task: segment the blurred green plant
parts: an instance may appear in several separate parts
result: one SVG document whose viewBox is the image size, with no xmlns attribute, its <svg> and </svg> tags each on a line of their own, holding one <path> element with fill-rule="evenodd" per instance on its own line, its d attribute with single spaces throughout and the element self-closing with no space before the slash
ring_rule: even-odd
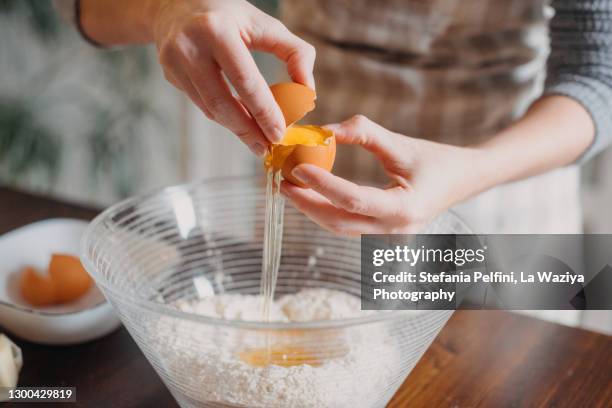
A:
<svg viewBox="0 0 612 408">
<path fill-rule="evenodd" d="M 61 22 L 57 18 L 51 1 L 29 0 L 0 0 L 0 13 L 6 14 L 13 13 L 19 13 L 26 16 L 33 31 L 42 41 L 54 40 L 59 32 Z"/>
<path fill-rule="evenodd" d="M 69 141 L 63 140 L 41 117 L 49 114 L 49 110 L 64 106 L 75 106 L 90 125 L 82 129 L 78 142 L 85 141 L 90 158 L 88 171 L 94 187 L 103 179 L 111 185 L 115 195 L 120 198 L 133 193 L 148 161 L 142 154 L 142 144 L 146 137 L 143 124 L 148 121 L 153 121 L 153 126 L 164 127 L 165 122 L 153 104 L 149 90 L 153 72 L 153 55 L 146 48 L 112 51 L 102 50 L 96 53 L 89 53 L 87 58 L 93 58 L 97 61 L 89 66 L 95 66 L 95 82 L 86 84 L 57 82 L 66 66 L 76 62 L 58 58 L 52 53 L 45 65 L 29 71 L 28 78 L 18 78 L 25 84 L 19 94 L 8 97 L 0 92 L 0 182 L 15 185 L 25 180 L 26 184 L 34 178 L 39 181 L 35 184 L 51 189 L 62 166 L 62 153 Z M 46 44 L 57 40 L 55 46 L 62 48 L 62 41 L 74 41 L 77 35 L 64 35 L 72 28 L 59 21 L 51 2 L 38 0 L 0 0 L 0 14 L 6 14 L 9 19 L 19 19 L 26 22 L 34 40 Z M 27 60 L 29 50 L 14 41 L 7 44 L 16 60 Z M 107 99 L 101 99 L 98 94 L 101 88 Z M 52 83 L 58 84 L 50 91 Z"/>
<path fill-rule="evenodd" d="M 11 98 L 0 94 L 0 181 L 11 184 L 16 184 L 22 175 L 26 174 L 32 178 L 39 180 L 42 184 L 53 184 L 58 174 L 62 154 L 60 137 L 54 131 L 38 121 L 38 105 L 34 103 L 26 96 L 19 98 Z M 59 31 L 59 22 L 54 14 L 53 6 L 50 1 L 22 0 L 0 0 L 0 14 L 21 15 L 25 17 L 33 33 L 39 41 L 49 42 L 55 40 Z"/>
<path fill-rule="evenodd" d="M 91 153 L 92 161 L 91 174 L 95 183 L 102 176 L 112 178 L 114 188 L 119 197 L 125 197 L 133 193 L 134 181 L 140 179 L 142 168 L 133 165 L 135 160 L 142 159 L 142 138 L 147 136 L 141 133 L 143 124 L 148 121 L 155 127 L 165 129 L 166 125 L 164 118 L 151 102 L 148 86 L 152 73 L 152 58 L 149 51 L 143 48 L 122 52 L 103 52 L 99 54 L 102 86 L 112 95 L 116 95 L 111 106 L 102 105 L 94 99 L 89 100 L 94 124 L 91 131 L 86 135 Z"/>
<path fill-rule="evenodd" d="M 68 64 L 78 64 L 82 61 L 68 60 L 52 51 L 44 65 L 28 71 L 28 78 L 18 78 L 25 84 L 17 95 L 3 95 L 0 89 L 0 182 L 15 185 L 36 181 L 36 185 L 51 190 L 62 168 L 63 153 L 71 142 L 43 120 L 56 113 L 50 110 L 68 106 L 78 107 L 79 114 L 87 125 L 80 132 L 78 143 L 84 142 L 89 151 L 88 172 L 93 190 L 101 184 L 110 184 L 117 198 L 132 195 L 151 160 L 143 154 L 143 144 L 147 139 L 147 129 L 167 129 L 168 121 L 153 103 L 150 87 L 154 72 L 155 56 L 152 50 L 140 47 L 127 50 L 88 53 L 87 58 L 94 58 L 95 80 L 88 84 L 58 82 Z M 40 42 L 49 50 L 61 50 L 65 41 L 77 41 L 72 28 L 60 21 L 50 0 L 0 0 L 0 14 L 12 21 L 25 21 L 32 40 Z M 2 44 L 11 47 L 11 61 L 2 61 L 15 67 L 20 75 L 19 64 L 28 64 L 30 51 L 19 36 L 14 41 Z M 253 4 L 270 14 L 275 15 L 279 0 L 252 0 Z M 107 99 L 100 98 L 95 91 L 103 89 Z M 169 145 L 168 154 L 174 154 Z"/>
<path fill-rule="evenodd" d="M 61 158 L 61 145 L 59 136 L 37 122 L 37 113 L 32 109 L 33 105 L 26 103 L 22 100 L 12 100 L 0 98 L 0 173 L 4 174 L 7 182 L 15 184 L 20 176 L 26 172 L 32 173 L 44 182 L 52 184 L 56 178 Z"/>
</svg>

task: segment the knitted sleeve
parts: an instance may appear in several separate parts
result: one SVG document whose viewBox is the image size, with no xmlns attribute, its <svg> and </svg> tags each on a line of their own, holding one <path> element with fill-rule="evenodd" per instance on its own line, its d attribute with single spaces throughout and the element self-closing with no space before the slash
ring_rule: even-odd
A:
<svg viewBox="0 0 612 408">
<path fill-rule="evenodd" d="M 552 4 L 556 14 L 551 22 L 550 32 L 551 40 L 551 54 L 549 60 L 545 94 L 554 94 L 567 96 L 577 101 L 586 108 L 594 122 L 596 130 L 595 141 L 578 161 L 585 161 L 601 151 L 612 142 L 612 0 L 553 0 Z"/>
</svg>

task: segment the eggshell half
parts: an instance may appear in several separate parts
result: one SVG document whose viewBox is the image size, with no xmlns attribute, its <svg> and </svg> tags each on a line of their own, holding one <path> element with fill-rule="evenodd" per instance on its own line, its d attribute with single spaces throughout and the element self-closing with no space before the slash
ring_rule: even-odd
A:
<svg viewBox="0 0 612 408">
<path fill-rule="evenodd" d="M 284 179 L 300 187 L 307 187 L 294 177 L 291 173 L 296 166 L 302 164 L 309 164 L 314 165 L 328 171 L 332 171 L 336 153 L 336 144 L 335 137 L 332 136 L 328 145 L 324 146 L 316 146 L 294 145 L 292 151 L 283 162 L 282 169 L 282 174 Z"/>
<path fill-rule="evenodd" d="M 304 85 L 296 83 L 286 82 L 288 83 L 279 83 L 271 86 L 270 88 L 274 97 L 282 112 L 286 122 L 286 126 L 290 126 L 304 117 L 309 112 L 315 108 L 315 103 L 316 95 L 315 91 Z"/>
<path fill-rule="evenodd" d="M 22 269 L 19 283 L 21 296 L 29 304 L 33 306 L 46 306 L 54 304 L 56 301 L 56 286 L 52 279 L 48 276 L 39 274 L 34 268 L 28 266 Z"/>
<path fill-rule="evenodd" d="M 87 292 L 93 284 L 92 279 L 83 267 L 79 259 L 71 255 L 53 254 L 49 267 L 49 275 L 55 284 L 56 290 L 57 301 L 61 303 L 66 303 L 74 301 Z"/>
</svg>

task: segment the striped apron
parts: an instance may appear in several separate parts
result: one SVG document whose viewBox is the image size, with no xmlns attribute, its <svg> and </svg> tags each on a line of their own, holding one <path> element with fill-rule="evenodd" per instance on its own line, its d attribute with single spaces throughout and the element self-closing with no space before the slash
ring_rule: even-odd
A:
<svg viewBox="0 0 612 408">
<path fill-rule="evenodd" d="M 281 17 L 289 29 L 315 46 L 317 50 L 315 77 L 317 84 L 317 109 L 307 118 L 310 123 L 325 124 L 344 120 L 359 112 L 391 130 L 410 136 L 461 146 L 484 141 L 519 118 L 541 93 L 549 50 L 548 23 L 554 13 L 547 0 L 282 0 Z M 579 173 L 577 167 L 571 166 L 539 176 L 495 188 L 454 208 L 477 233 L 569 233 L 581 231 L 581 209 L 579 199 Z M 335 173 L 344 177 L 371 182 L 386 181 L 381 166 L 364 150 L 342 145 L 339 151 Z"/>
</svg>

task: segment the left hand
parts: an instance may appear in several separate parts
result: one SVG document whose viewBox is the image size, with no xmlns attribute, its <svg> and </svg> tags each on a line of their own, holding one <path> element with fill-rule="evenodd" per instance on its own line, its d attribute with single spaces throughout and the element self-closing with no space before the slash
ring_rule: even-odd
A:
<svg viewBox="0 0 612 408">
<path fill-rule="evenodd" d="M 480 151 L 476 149 L 446 145 L 409 137 L 392 132 L 376 124 L 363 116 L 358 115 L 343 123 L 326 126 L 334 131 L 338 143 L 358 145 L 373 153 L 381 163 L 391 180 L 390 185 L 384 189 L 358 185 L 312 165 L 304 164 L 295 167 L 292 174 L 310 188 L 301 188 L 286 181 L 281 184 L 281 191 L 296 208 L 322 227 L 332 232 L 343 235 L 407 233 L 415 233 L 430 220 L 453 205 L 482 190 L 478 181 L 484 178 L 478 173 L 477 165 L 480 161 Z"/>
</svg>

